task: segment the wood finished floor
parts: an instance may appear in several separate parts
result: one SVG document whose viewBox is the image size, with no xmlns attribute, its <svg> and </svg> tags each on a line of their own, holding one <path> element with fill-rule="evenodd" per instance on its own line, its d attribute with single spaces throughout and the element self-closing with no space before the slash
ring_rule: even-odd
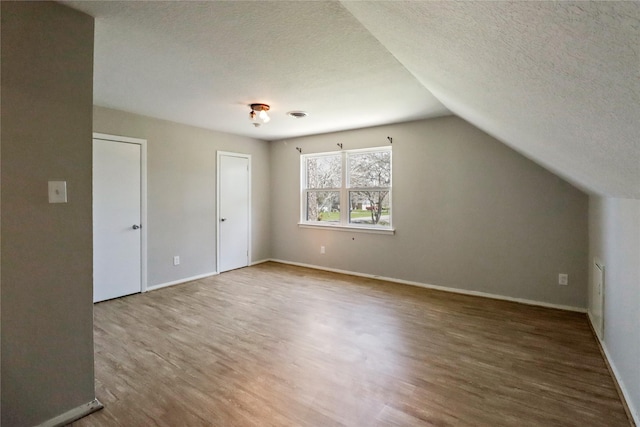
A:
<svg viewBox="0 0 640 427">
<path fill-rule="evenodd" d="M 106 408 L 76 422 L 71 426 L 510 426 L 630 426 L 627 417 L 584 315 L 432 290 L 278 264 L 268 263 L 177 286 L 95 305 L 96 397 Z"/>
</svg>

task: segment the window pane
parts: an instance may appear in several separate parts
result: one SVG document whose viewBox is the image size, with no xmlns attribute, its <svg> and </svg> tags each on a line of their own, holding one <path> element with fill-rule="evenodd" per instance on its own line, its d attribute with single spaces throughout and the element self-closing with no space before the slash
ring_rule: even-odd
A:
<svg viewBox="0 0 640 427">
<path fill-rule="evenodd" d="M 339 192 L 317 191 L 307 191 L 307 204 L 306 221 L 312 221 L 335 223 L 340 223 L 340 201 Z"/>
<path fill-rule="evenodd" d="M 340 188 L 342 185 L 342 163 L 340 154 L 335 155 L 321 156 L 307 158 L 306 164 L 307 170 L 307 188 Z"/>
<path fill-rule="evenodd" d="M 368 187 L 391 187 L 391 152 L 386 150 L 382 151 L 357 153 L 348 153 L 349 177 L 349 185 L 351 188 Z"/>
<path fill-rule="evenodd" d="M 349 222 L 353 224 L 374 225 L 390 227 L 390 218 L 389 191 L 354 191 L 349 193 L 350 201 Z"/>
</svg>

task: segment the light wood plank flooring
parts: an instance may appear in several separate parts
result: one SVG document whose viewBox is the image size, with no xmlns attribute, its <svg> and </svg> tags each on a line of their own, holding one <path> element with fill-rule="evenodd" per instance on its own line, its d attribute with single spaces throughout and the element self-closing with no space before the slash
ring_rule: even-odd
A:
<svg viewBox="0 0 640 427">
<path fill-rule="evenodd" d="M 72 424 L 77 426 L 525 426 L 629 426 L 628 420 L 588 324 L 585 315 L 449 293 L 272 263 L 268 263 L 177 286 L 95 305 L 95 336 L 97 396 L 106 408 Z"/>
</svg>

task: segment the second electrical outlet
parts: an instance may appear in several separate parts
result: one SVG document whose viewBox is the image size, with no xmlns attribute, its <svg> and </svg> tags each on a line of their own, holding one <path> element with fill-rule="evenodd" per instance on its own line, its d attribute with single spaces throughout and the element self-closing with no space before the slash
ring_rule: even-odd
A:
<svg viewBox="0 0 640 427">
<path fill-rule="evenodd" d="M 320 254 L 325 254 L 325 246 L 321 246 L 320 249 Z"/>
<path fill-rule="evenodd" d="M 176 266 L 180 264 L 180 256 L 174 256 L 173 259 L 173 265 Z"/>
</svg>

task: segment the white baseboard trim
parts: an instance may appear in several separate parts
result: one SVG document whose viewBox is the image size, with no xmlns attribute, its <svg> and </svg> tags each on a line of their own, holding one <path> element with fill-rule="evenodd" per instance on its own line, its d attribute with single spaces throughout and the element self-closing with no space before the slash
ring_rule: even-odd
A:
<svg viewBox="0 0 640 427">
<path fill-rule="evenodd" d="M 103 408 L 103 405 L 96 399 L 95 399 L 87 403 L 79 406 L 46 421 L 39 425 L 38 427 L 61 427 L 71 423 L 94 412 Z"/>
<path fill-rule="evenodd" d="M 261 259 L 263 260 L 254 261 L 249 264 L 249 266 L 252 266 L 264 263 L 271 261 L 273 260 L 269 259 Z"/>
<path fill-rule="evenodd" d="M 345 270 L 331 268 L 309 264 L 288 261 L 276 259 L 272 259 L 269 261 L 285 264 L 339 273 L 349 275 L 376 279 L 391 282 L 431 289 L 460 294 L 514 302 L 530 305 L 563 310 L 568 311 L 583 313 L 587 312 L 586 308 L 563 305 L 531 300 L 488 293 L 477 291 L 454 288 L 428 284 L 412 281 L 362 273 Z"/>
<path fill-rule="evenodd" d="M 590 313 L 587 314 L 595 337 L 599 344 L 608 365 L 616 383 L 619 391 L 622 395 L 621 398 L 626 406 L 625 410 L 627 410 L 629 415 L 633 420 L 636 426 L 640 426 L 640 414 L 637 408 L 635 408 L 633 403 L 627 390 L 620 374 L 608 350 L 605 343 L 596 332 L 597 330 Z"/>
<path fill-rule="evenodd" d="M 174 281 L 151 286 L 148 286 L 145 292 L 151 291 L 171 286 L 180 284 L 197 280 L 204 278 L 210 277 L 218 274 L 218 272 L 211 272 L 213 273 L 208 273 L 181 279 Z"/>
</svg>

